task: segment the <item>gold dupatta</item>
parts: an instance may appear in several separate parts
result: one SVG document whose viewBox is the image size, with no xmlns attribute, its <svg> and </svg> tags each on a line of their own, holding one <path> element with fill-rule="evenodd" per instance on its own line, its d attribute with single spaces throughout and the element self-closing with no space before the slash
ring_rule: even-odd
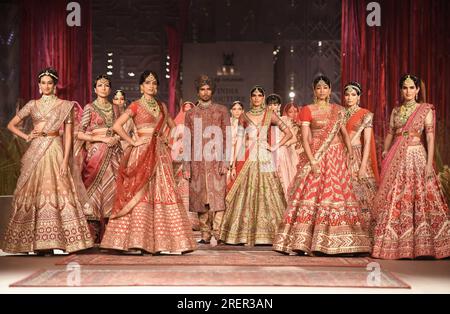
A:
<svg viewBox="0 0 450 314">
<path fill-rule="evenodd" d="M 20 192 L 30 177 L 39 162 L 56 137 L 49 136 L 47 137 L 41 136 L 34 139 L 22 159 L 22 166 L 20 175 L 16 187 L 15 194 Z M 59 131 L 64 122 L 74 106 L 73 102 L 61 99 L 57 99 L 55 103 L 55 107 L 47 114 L 48 118 L 41 132 L 47 133 Z"/>
</svg>

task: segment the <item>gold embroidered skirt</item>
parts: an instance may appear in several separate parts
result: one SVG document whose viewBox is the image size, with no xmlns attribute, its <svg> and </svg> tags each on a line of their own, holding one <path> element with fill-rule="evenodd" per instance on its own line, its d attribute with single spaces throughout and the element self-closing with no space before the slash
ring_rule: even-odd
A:
<svg viewBox="0 0 450 314">
<path fill-rule="evenodd" d="M 5 235 L 3 251 L 13 253 L 24 253 L 42 250 L 59 249 L 69 252 L 74 252 L 92 247 L 92 240 L 83 211 L 82 206 L 77 198 L 75 186 L 70 172 L 64 178 L 59 175 L 60 169 L 63 159 L 63 147 L 61 138 L 55 138 L 39 162 L 21 190 L 14 195 L 12 216 Z"/>
<path fill-rule="evenodd" d="M 220 239 L 226 243 L 231 244 L 244 244 L 248 245 L 263 244 L 272 244 L 274 236 L 278 226 L 281 221 L 282 215 L 286 207 L 286 202 L 282 185 L 274 169 L 268 169 L 258 161 L 247 161 L 226 198 L 226 202 L 227 208 L 224 215 L 220 231 Z"/>
</svg>

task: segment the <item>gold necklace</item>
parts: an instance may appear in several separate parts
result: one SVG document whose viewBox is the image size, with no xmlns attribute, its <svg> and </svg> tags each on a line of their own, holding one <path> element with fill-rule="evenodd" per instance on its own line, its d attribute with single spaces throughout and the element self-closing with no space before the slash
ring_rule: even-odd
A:
<svg viewBox="0 0 450 314">
<path fill-rule="evenodd" d="M 407 121 L 416 108 L 416 104 L 417 104 L 415 100 L 411 100 L 403 104 L 400 108 L 398 115 L 398 119 L 401 125 L 404 125 Z"/>
<path fill-rule="evenodd" d="M 41 106 L 40 106 L 39 110 L 43 117 L 47 116 L 47 115 L 54 107 L 53 105 L 57 98 L 57 96 L 53 94 L 51 95 L 43 95 L 40 100 L 40 102 Z M 45 114 L 41 113 L 44 112 L 41 110 L 44 110 Z"/>
<path fill-rule="evenodd" d="M 252 107 L 249 111 L 250 114 L 256 116 L 258 116 L 265 112 L 265 107 L 261 106 L 255 108 L 253 105 Z"/>
<path fill-rule="evenodd" d="M 143 95 L 140 100 L 140 102 L 143 106 L 149 113 L 155 117 L 158 117 L 160 113 L 160 109 L 158 104 L 156 100 L 152 97 L 151 99 L 146 99 Z"/>
<path fill-rule="evenodd" d="M 352 106 L 346 109 L 345 116 L 346 121 L 348 121 L 353 115 L 354 114 L 360 110 L 360 107 L 357 105 L 353 105 L 355 106 Z"/>
<path fill-rule="evenodd" d="M 320 101 L 319 103 L 319 101 L 315 103 L 318 107 L 320 109 L 327 109 L 329 107 L 329 103 L 327 102 L 322 102 Z"/>
<path fill-rule="evenodd" d="M 111 103 L 107 102 L 104 104 L 100 105 L 100 103 L 97 98 L 92 104 L 94 108 L 97 112 L 102 118 L 105 122 L 107 128 L 111 128 L 113 125 L 113 108 Z"/>
</svg>

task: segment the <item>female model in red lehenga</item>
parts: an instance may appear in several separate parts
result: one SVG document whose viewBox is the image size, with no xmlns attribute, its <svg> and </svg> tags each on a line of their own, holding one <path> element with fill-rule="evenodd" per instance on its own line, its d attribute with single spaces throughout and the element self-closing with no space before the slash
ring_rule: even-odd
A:
<svg viewBox="0 0 450 314">
<path fill-rule="evenodd" d="M 70 253 L 92 247 L 92 240 L 84 213 L 90 210 L 87 200 L 81 198 L 80 192 L 84 187 L 82 182 L 77 182 L 70 167 L 70 152 L 72 144 L 73 128 L 73 112 L 74 102 L 60 99 L 55 95 L 56 85 L 58 81 L 58 73 L 52 69 L 46 69 L 41 71 L 38 77 L 40 91 L 44 95 L 39 99 L 28 102 L 17 114 L 8 125 L 8 129 L 18 136 L 29 142 L 30 146 L 23 157 L 21 171 L 14 194 L 12 216 L 5 235 L 4 242 L 1 248 L 6 252 L 15 253 L 37 252 L 41 254 L 52 253 L 53 249 L 60 249 Z M 28 135 L 18 129 L 17 125 L 28 116 L 32 117 L 34 127 L 32 133 Z M 60 128 L 64 126 L 64 137 L 60 136 Z"/>
<path fill-rule="evenodd" d="M 344 96 L 346 107 L 346 128 L 349 135 L 353 150 L 354 157 L 350 165 L 350 169 L 352 177 L 352 185 L 356 196 L 362 208 L 365 219 L 366 227 L 370 233 L 373 231 L 373 221 L 371 218 L 371 213 L 373 209 L 373 201 L 376 194 L 379 177 L 376 153 L 376 147 L 373 129 L 373 115 L 370 111 L 359 106 L 360 98 L 362 91 L 360 84 L 356 82 L 351 82 L 344 87 Z"/>
<path fill-rule="evenodd" d="M 99 75 L 94 82 L 94 88 L 98 98 L 90 104 L 86 105 L 83 111 L 81 126 L 77 136 L 79 141 L 84 141 L 84 147 L 85 151 L 82 169 L 82 177 L 91 203 L 93 207 L 92 215 L 88 216 L 89 225 L 95 241 L 95 243 L 100 243 L 107 223 L 112 211 L 114 199 L 116 191 L 116 181 L 122 150 L 120 142 L 120 137 L 113 132 L 112 127 L 119 114 L 118 108 L 110 103 L 108 99 L 111 89 L 111 82 L 108 76 L 104 75 Z"/>
<path fill-rule="evenodd" d="M 178 194 L 173 174 L 172 161 L 166 139 L 162 136 L 163 127 L 167 125 L 171 128 L 176 126 L 168 114 L 166 106 L 155 99 L 159 83 L 156 73 L 146 70 L 140 77 L 140 85 L 143 95 L 141 99 L 131 104 L 123 115 L 114 124 L 113 129 L 124 139 L 131 144 L 125 152 L 121 163 L 117 185 L 117 194 L 111 217 L 101 244 L 102 248 L 114 249 L 124 251 L 144 251 L 150 253 L 180 253 L 194 250 L 196 246 L 190 222 L 181 199 Z M 122 126 L 132 117 L 137 130 L 137 140 L 133 140 L 126 133 Z"/>
<path fill-rule="evenodd" d="M 435 113 L 433 105 L 425 103 L 422 94 L 424 89 L 419 78 L 412 75 L 404 75 L 399 82 L 403 97 L 403 104 L 392 111 L 390 122 L 389 133 L 385 140 L 380 188 L 375 198 L 374 213 L 376 220 L 374 232 L 374 244 L 372 256 L 377 258 L 390 259 L 413 258 L 425 256 L 439 258 L 445 258 L 450 256 L 450 232 L 449 211 L 440 184 L 433 167 L 435 124 Z M 426 149 L 423 138 L 424 134 L 426 139 Z"/>
<path fill-rule="evenodd" d="M 329 99 L 331 92 L 331 84 L 328 78 L 321 76 L 316 78 L 313 85 L 316 98 L 315 103 L 302 108 L 300 115 L 304 153 L 300 155 L 297 173 L 290 187 L 288 206 L 273 245 L 274 250 L 286 253 L 296 252 L 300 254 L 304 252 L 318 254 L 341 254 L 370 252 L 370 241 L 368 233 L 363 227 L 364 219 L 358 202 L 352 188 L 350 173 L 347 166 L 347 155 L 344 149 L 344 142 L 351 157 L 352 149 L 345 125 L 343 108 L 334 104 L 329 104 Z M 311 142 L 307 139 L 311 131 Z"/>
</svg>

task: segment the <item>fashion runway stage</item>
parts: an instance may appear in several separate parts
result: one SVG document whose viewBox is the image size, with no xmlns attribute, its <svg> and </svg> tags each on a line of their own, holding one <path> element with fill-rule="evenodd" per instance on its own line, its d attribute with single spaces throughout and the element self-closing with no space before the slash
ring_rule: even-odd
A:
<svg viewBox="0 0 450 314">
<path fill-rule="evenodd" d="M 180 256 L 128 256 L 103 253 L 95 249 L 83 254 L 43 257 L 18 255 L 12 256 L 0 252 L 0 293 L 115 293 L 119 292 L 176 294 L 181 293 L 249 293 L 253 294 L 328 293 L 450 293 L 450 260 L 431 261 L 384 261 L 367 258 L 322 258 L 291 256 L 284 256 L 271 251 L 269 247 L 258 247 L 256 251 L 241 247 L 224 250 L 220 247 L 200 249 L 191 254 Z M 371 269 L 367 270 L 367 265 L 376 265 L 380 266 L 380 282 L 374 286 L 370 276 Z M 79 282 L 74 281 L 74 274 L 79 271 Z"/>
</svg>

